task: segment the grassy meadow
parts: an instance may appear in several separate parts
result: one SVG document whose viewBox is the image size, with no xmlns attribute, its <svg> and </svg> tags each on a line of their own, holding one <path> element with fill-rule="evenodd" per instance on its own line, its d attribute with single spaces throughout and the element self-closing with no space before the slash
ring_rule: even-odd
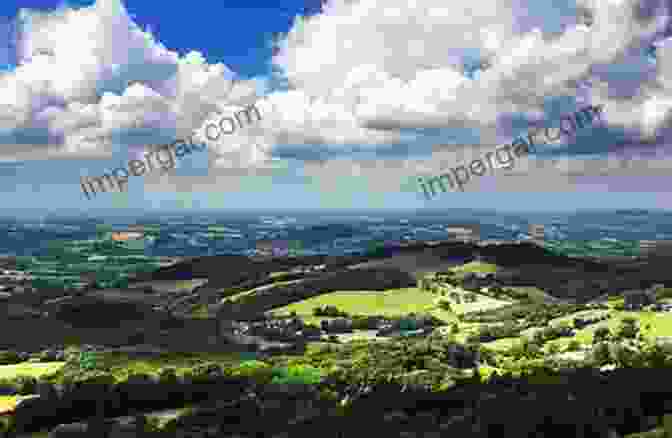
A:
<svg viewBox="0 0 672 438">
<path fill-rule="evenodd" d="M 270 314 L 286 314 L 293 311 L 305 321 L 313 323 L 326 318 L 313 316 L 313 309 L 320 306 L 331 305 L 349 314 L 368 315 L 402 316 L 413 312 L 418 313 L 429 313 L 447 322 L 454 321 L 455 317 L 452 312 L 439 309 L 436 302 L 436 295 L 413 287 L 412 288 L 392 289 L 384 291 L 336 291 L 311 298 L 272 310 Z"/>
</svg>

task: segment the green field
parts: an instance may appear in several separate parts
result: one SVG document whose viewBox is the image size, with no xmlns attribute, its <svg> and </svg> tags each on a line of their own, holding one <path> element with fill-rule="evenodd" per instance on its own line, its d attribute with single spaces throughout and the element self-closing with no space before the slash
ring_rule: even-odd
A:
<svg viewBox="0 0 672 438">
<path fill-rule="evenodd" d="M 285 314 L 293 311 L 309 322 L 322 319 L 322 317 L 313 317 L 313 308 L 320 306 L 331 305 L 349 314 L 368 315 L 402 316 L 413 312 L 418 313 L 429 313 L 445 321 L 453 321 L 455 318 L 452 312 L 440 310 L 435 303 L 436 295 L 414 288 L 393 289 L 384 291 L 337 291 L 314 297 L 282 307 L 275 309 L 269 313 L 275 314 L 280 313 Z"/>
<path fill-rule="evenodd" d="M 460 274 L 469 272 L 474 273 L 493 273 L 497 272 L 498 268 L 496 265 L 488 263 L 473 261 L 475 262 L 470 262 L 463 265 L 451 268 L 450 269 L 452 272 Z"/>
<path fill-rule="evenodd" d="M 476 302 L 464 302 L 464 295 L 470 293 L 458 287 L 450 286 L 445 286 L 446 294 L 439 299 L 450 303 L 451 307 L 456 314 L 461 315 L 467 313 L 487 310 L 499 308 L 513 303 L 512 301 L 496 299 L 480 294 L 475 294 L 478 298 Z M 450 298 L 450 293 L 457 292 L 460 296 L 460 303 L 458 304 Z"/>
<path fill-rule="evenodd" d="M 163 367 L 174 367 L 178 375 L 200 363 L 206 362 L 214 362 L 223 366 L 241 362 L 242 358 L 240 353 L 166 353 L 154 358 L 143 358 L 131 357 L 127 353 L 117 352 L 107 352 L 96 354 L 96 366 L 100 369 L 108 369 L 118 382 L 124 380 L 131 374 L 142 374 L 157 375 Z"/>
<path fill-rule="evenodd" d="M 57 362 L 37 363 L 25 362 L 20 364 L 10 365 L 4 365 L 0 366 L 0 379 L 12 379 L 20 375 L 27 376 L 31 376 L 37 378 L 45 375 L 52 374 L 61 369 L 65 364 L 65 362 Z"/>
</svg>

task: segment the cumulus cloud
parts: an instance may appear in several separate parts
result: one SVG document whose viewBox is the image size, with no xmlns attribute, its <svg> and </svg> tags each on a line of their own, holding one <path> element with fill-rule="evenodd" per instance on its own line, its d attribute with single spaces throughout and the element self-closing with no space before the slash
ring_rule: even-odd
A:
<svg viewBox="0 0 672 438">
<path fill-rule="evenodd" d="M 398 132 L 403 129 L 471 129 L 477 132 L 481 145 L 469 145 L 472 155 L 511 139 L 515 133 L 511 126 L 512 119 L 522 116 L 528 124 L 557 122 L 544 112 L 549 97 L 573 96 L 578 105 L 603 104 L 605 125 L 608 130 L 619 132 L 627 139 L 620 144 L 650 143 L 662 147 L 670 140 L 666 133 L 671 105 L 667 75 L 671 72 L 667 45 L 657 42 L 669 29 L 669 4 L 658 0 L 581 1 L 577 4 L 575 20 L 564 20 L 562 32 L 549 33 L 529 19 L 527 2 L 473 2 L 448 10 L 438 1 L 415 2 L 363 0 L 359 2 L 330 1 L 320 15 L 298 21 L 281 45 L 273 61 L 285 74 L 293 89 L 273 97 L 289 119 L 278 125 L 286 131 L 279 141 L 286 140 L 292 132 L 288 122 L 304 127 L 315 120 L 303 116 L 327 103 L 347 110 L 361 127 L 387 133 L 388 137 L 367 134 L 366 144 L 386 143 L 398 134 L 398 141 L 413 142 Z M 567 155 L 552 166 L 564 188 L 585 165 L 584 158 Z M 466 50 L 478 53 L 484 70 L 471 79 L 465 74 L 462 64 Z M 338 131 L 329 138 L 305 136 L 305 143 L 333 145 L 353 141 Z M 642 62 L 641 52 L 654 42 L 659 47 L 657 65 Z M 418 172 L 441 161 L 451 162 L 435 153 L 431 159 L 411 159 Z M 638 160 L 640 172 L 667 165 L 666 160 L 651 164 L 652 158 L 641 156 Z M 600 157 L 604 164 L 601 175 L 618 175 L 622 166 L 610 165 L 614 158 Z M 374 181 L 389 181 L 396 176 L 389 172 L 391 161 L 384 161 Z M 514 172 L 543 180 L 545 175 L 523 167 Z M 498 189 L 514 177 L 492 177 Z M 325 166 L 310 166 L 318 174 L 325 175 Z M 319 129 L 323 136 L 330 134 L 326 121 Z M 304 111 L 290 111 L 298 100 Z M 630 65 L 632 71 L 624 75 L 621 67 Z M 548 160 L 538 160 L 541 167 L 548 167 Z M 303 157 L 310 158 L 316 153 L 311 149 Z M 359 172 L 358 164 L 351 164 L 351 171 Z"/>
<path fill-rule="evenodd" d="M 603 104 L 606 128 L 621 132 L 631 144 L 667 145 L 672 101 L 672 69 L 670 44 L 658 42 L 670 31 L 670 5 L 665 0 L 579 0 L 573 17 L 561 18 L 561 31 L 547 32 L 542 19 L 531 16 L 527 0 L 473 0 L 449 5 L 441 0 L 329 0 L 315 16 L 298 18 L 282 40 L 272 61 L 285 88 L 267 91 L 268 80 L 236 81 L 236 74 L 222 64 L 209 65 L 198 51 L 180 57 L 132 22 L 120 0 L 98 0 L 94 6 L 75 10 L 64 8 L 48 13 L 23 11 L 15 23 L 17 69 L 0 75 L 0 100 L 12 108 L 0 108 L 0 142 L 4 154 L 54 149 L 63 154 L 109 154 L 113 144 L 145 145 L 151 136 L 169 139 L 194 135 L 209 145 L 211 168 L 235 169 L 262 168 L 274 157 L 289 157 L 306 161 L 306 174 L 329 179 L 330 168 L 345 175 L 365 175 L 373 186 L 390 187 L 389 181 L 436 167 L 437 163 L 458 164 L 463 160 L 453 155 L 380 160 L 375 166 L 354 156 L 360 152 L 376 152 L 397 143 L 411 147 L 423 138 L 423 130 L 436 130 L 445 135 L 455 129 L 474 131 L 478 140 L 456 146 L 465 155 L 476 155 L 511 138 L 515 117 L 529 123 L 549 118 L 546 103 L 553 98 L 570 95 L 580 104 Z M 215 142 L 203 139 L 204 124 L 253 103 L 259 108 L 263 118 Z M 625 65 L 639 65 L 642 50 L 657 42 L 657 64 L 643 63 L 626 74 L 615 71 Z M 566 156 L 555 170 L 565 181 L 581 166 L 578 157 Z M 465 74 L 466 59 L 482 68 L 476 75 Z M 541 174 L 521 165 L 514 173 L 543 178 Z M 497 188 L 516 178 L 494 176 Z M 327 157 L 336 163 L 323 165 L 314 163 Z"/>
<path fill-rule="evenodd" d="M 141 145 L 154 138 L 172 138 L 188 135 L 209 114 L 228 101 L 227 91 L 232 89 L 234 73 L 222 64 L 208 65 L 200 53 L 192 52 L 182 57 L 166 48 L 147 31 L 140 29 L 131 19 L 120 0 L 100 0 L 92 6 L 75 10 L 64 7 L 49 13 L 22 9 L 12 26 L 17 29 L 14 55 L 17 61 L 16 68 L 0 74 L 0 101 L 5 105 L 0 122 L 1 156 L 30 155 L 29 151 L 35 152 L 34 158 L 42 158 L 46 151 L 60 153 L 71 157 L 101 154 L 109 156 L 112 141 L 127 145 Z"/>
</svg>

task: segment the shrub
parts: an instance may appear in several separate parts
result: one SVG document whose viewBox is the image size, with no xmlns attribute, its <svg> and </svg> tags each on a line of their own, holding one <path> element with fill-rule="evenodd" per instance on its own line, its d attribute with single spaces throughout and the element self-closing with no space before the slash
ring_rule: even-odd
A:
<svg viewBox="0 0 672 438">
<path fill-rule="evenodd" d="M 56 361 L 57 359 L 57 352 L 52 350 L 45 350 L 40 353 L 39 358 L 40 362 L 47 362 Z"/>
<path fill-rule="evenodd" d="M 20 355 L 15 351 L 0 351 L 0 365 L 10 365 L 17 364 L 22 362 Z"/>
<path fill-rule="evenodd" d="M 477 335 L 473 335 L 469 337 L 468 341 L 471 342 L 477 341 L 482 342 L 489 342 L 498 339 L 509 337 L 518 337 L 523 328 L 511 322 L 506 322 L 504 325 L 482 326 Z"/>
<path fill-rule="evenodd" d="M 637 352 L 630 348 L 624 345 L 616 344 L 612 346 L 611 353 L 614 359 L 618 366 L 623 367 L 633 367 L 641 364 L 643 358 Z"/>
<path fill-rule="evenodd" d="M 206 362 L 198 364 L 192 368 L 195 379 L 206 379 L 210 378 L 212 374 L 220 374 L 222 371 L 221 367 L 216 363 L 212 362 Z"/>
<path fill-rule="evenodd" d="M 569 343 L 567 347 L 567 351 L 574 352 L 579 351 L 581 348 L 581 344 L 578 340 L 574 339 L 572 339 Z"/>
<path fill-rule="evenodd" d="M 556 343 L 549 343 L 548 346 L 548 353 L 551 354 L 556 354 L 560 352 L 560 348 L 558 344 Z"/>
<path fill-rule="evenodd" d="M 662 287 L 664 288 L 658 288 L 655 290 L 656 298 L 657 300 L 668 298 L 672 298 L 672 288 L 668 288 Z"/>
<path fill-rule="evenodd" d="M 13 416 L 6 416 L 0 417 L 0 429 L 5 435 L 2 436 L 14 436 L 6 432 L 16 432 L 16 417 L 12 415 Z"/>
<path fill-rule="evenodd" d="M 375 316 L 355 316 L 352 321 L 352 328 L 358 330 L 373 330 L 377 329 L 379 324 L 380 318 Z"/>
<path fill-rule="evenodd" d="M 15 381 L 15 383 L 17 388 L 17 392 L 21 395 L 28 395 L 35 394 L 36 392 L 37 381 L 34 377 L 30 376 L 18 376 Z"/>
<path fill-rule="evenodd" d="M 232 369 L 232 375 L 238 377 L 244 377 L 251 378 L 262 383 L 266 383 L 270 382 L 274 375 L 272 366 L 264 362 L 255 360 L 250 360 L 242 362 Z"/>
<path fill-rule="evenodd" d="M 438 302 L 438 306 L 441 310 L 452 311 L 452 308 L 450 302 L 446 300 L 441 300 Z"/>
<path fill-rule="evenodd" d="M 593 347 L 592 356 L 593 360 L 597 366 L 603 366 L 611 362 L 612 359 L 609 346 L 606 342 L 601 342 Z"/>
<path fill-rule="evenodd" d="M 593 343 L 599 343 L 604 341 L 608 341 L 611 337 L 611 333 L 608 327 L 601 327 L 597 329 L 596 329 L 593 335 Z"/>
<path fill-rule="evenodd" d="M 627 317 L 622 320 L 617 335 L 619 338 L 632 339 L 636 338 L 639 331 L 639 327 L 637 325 L 637 321 L 631 317 Z"/>
<path fill-rule="evenodd" d="M 470 303 L 476 302 L 478 298 L 478 297 L 475 293 L 471 292 L 466 294 L 465 293 L 464 298 L 465 302 Z"/>
<path fill-rule="evenodd" d="M 308 384 L 313 385 L 319 383 L 322 379 L 322 374 L 319 369 L 308 365 L 294 365 L 287 367 L 275 368 L 273 371 L 273 377 L 271 383 L 279 383 L 283 384 L 287 383 L 294 384 Z"/>
<path fill-rule="evenodd" d="M 177 382 L 177 376 L 176 369 L 173 367 L 165 367 L 160 370 L 159 374 L 159 378 L 160 382 L 165 383 L 173 383 Z"/>
</svg>

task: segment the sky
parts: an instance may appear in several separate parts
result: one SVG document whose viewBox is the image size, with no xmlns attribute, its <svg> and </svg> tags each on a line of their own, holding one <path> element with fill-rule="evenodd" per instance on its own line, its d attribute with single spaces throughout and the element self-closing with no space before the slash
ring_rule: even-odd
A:
<svg viewBox="0 0 672 438">
<path fill-rule="evenodd" d="M 115 210 L 379 209 L 480 208 L 517 211 L 622 208 L 671 209 L 672 42 L 672 0 L 548 0 L 476 0 L 446 4 L 445 0 L 196 0 L 186 3 L 145 0 L 54 1 L 46 0 L 0 1 L 0 196 L 3 211 L 37 209 L 47 214 Z M 561 119 L 589 105 L 602 107 L 600 118 L 516 160 L 510 169 L 496 168 L 479 177 L 473 175 L 462 191 L 449 190 L 427 200 L 417 181 L 469 163 L 526 133 L 531 126 L 550 127 L 554 137 Z M 206 147 L 175 159 L 175 167 L 129 177 L 126 190 L 99 193 L 88 199 L 81 187 L 82 178 L 100 176 L 139 158 L 153 147 L 187 138 Z M 206 126 L 234 116 L 254 104 L 262 118 L 241 123 L 215 140 L 205 138 Z"/>
</svg>

